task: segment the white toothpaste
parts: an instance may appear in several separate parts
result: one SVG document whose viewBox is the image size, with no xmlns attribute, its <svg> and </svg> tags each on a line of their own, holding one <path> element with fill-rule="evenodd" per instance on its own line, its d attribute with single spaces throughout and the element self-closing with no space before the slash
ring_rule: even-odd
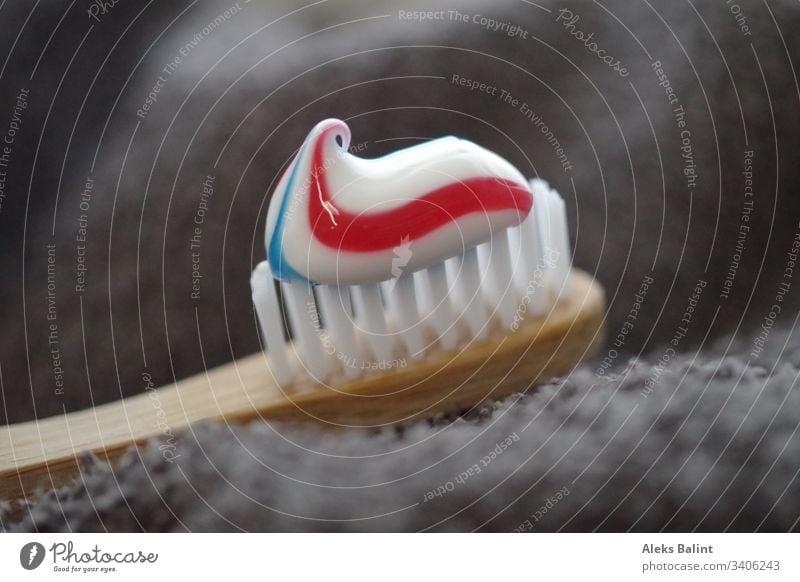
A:
<svg viewBox="0 0 800 582">
<path fill-rule="evenodd" d="M 522 222 L 530 211 L 533 199 L 529 183 L 517 169 L 503 158 L 469 141 L 449 136 L 425 142 L 376 159 L 363 159 L 349 153 L 350 130 L 342 120 L 329 119 L 316 124 L 277 186 L 271 201 L 267 218 L 266 241 L 270 266 L 275 277 L 287 281 L 305 281 L 322 284 L 351 285 L 378 282 L 398 276 L 398 257 L 402 258 L 404 274 L 425 269 L 492 239 L 493 235 Z"/>
</svg>

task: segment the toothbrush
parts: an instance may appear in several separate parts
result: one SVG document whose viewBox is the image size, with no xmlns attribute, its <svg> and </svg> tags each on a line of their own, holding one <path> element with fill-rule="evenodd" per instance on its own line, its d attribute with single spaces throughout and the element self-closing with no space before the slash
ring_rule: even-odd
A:
<svg viewBox="0 0 800 582">
<path fill-rule="evenodd" d="M 571 267 L 565 206 L 559 194 L 540 178 L 529 181 L 505 159 L 469 141 L 450 136 L 436 139 L 375 159 L 363 159 L 349 153 L 350 131 L 345 122 L 331 118 L 315 125 L 279 182 L 271 199 L 266 224 L 267 260 L 257 264 L 251 278 L 252 298 L 266 350 L 168 386 L 87 410 L 0 428 L 0 498 L 10 499 L 30 495 L 35 488 L 53 488 L 76 478 L 79 454 L 88 450 L 111 460 L 130 446 L 155 437 L 164 441 L 178 430 L 203 419 L 317 421 L 327 426 L 372 427 L 405 422 L 444 411 L 463 410 L 523 390 L 563 373 L 594 353 L 603 340 L 604 292 L 592 277 Z M 159 422 L 154 423 L 154 401 L 158 401 Z"/>
<path fill-rule="evenodd" d="M 276 188 L 269 207 L 266 232 L 268 259 L 257 266 L 250 281 L 275 383 L 286 387 L 304 376 L 320 384 L 342 375 L 350 379 L 361 377 L 364 371 L 406 358 L 419 361 L 435 349 L 451 350 L 486 337 L 494 325 L 509 331 L 520 326 L 522 308 L 543 316 L 557 297 L 566 299 L 571 292 L 569 247 L 563 199 L 542 180 L 527 181 L 508 161 L 469 141 L 450 136 L 431 141 L 369 161 L 349 154 L 350 129 L 342 120 L 328 119 L 314 127 Z M 274 280 L 279 280 L 294 341 L 295 361 L 283 334 L 284 323 Z M 530 213 L 534 197 L 538 202 Z"/>
</svg>

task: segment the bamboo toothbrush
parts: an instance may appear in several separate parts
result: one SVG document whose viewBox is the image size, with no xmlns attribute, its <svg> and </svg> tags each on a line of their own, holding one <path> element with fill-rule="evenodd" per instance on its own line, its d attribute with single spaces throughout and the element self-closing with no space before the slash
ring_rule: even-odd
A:
<svg viewBox="0 0 800 582">
<path fill-rule="evenodd" d="M 0 499 L 14 499 L 68 483 L 77 476 L 79 455 L 87 450 L 110 460 L 134 444 L 173 433 L 203 419 L 313 421 L 330 426 L 375 427 L 429 416 L 437 412 L 472 408 L 485 401 L 520 392 L 567 371 L 594 352 L 601 342 L 605 294 L 589 275 L 571 268 L 565 207 L 562 198 L 542 180 L 527 181 L 505 160 L 470 142 L 452 137 L 440 138 L 371 161 L 348 154 L 349 128 L 340 120 L 324 120 L 313 129 L 273 194 L 267 219 L 266 240 L 269 260 L 258 264 L 251 279 L 255 309 L 267 350 L 165 387 L 86 410 L 0 428 Z"/>
</svg>

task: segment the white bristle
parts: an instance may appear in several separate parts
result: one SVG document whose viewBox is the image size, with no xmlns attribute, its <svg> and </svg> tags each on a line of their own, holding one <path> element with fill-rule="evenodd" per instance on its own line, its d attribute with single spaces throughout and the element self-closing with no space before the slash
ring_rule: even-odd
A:
<svg viewBox="0 0 800 582">
<path fill-rule="evenodd" d="M 257 266 L 251 279 L 252 293 L 268 354 L 269 365 L 275 380 L 285 386 L 305 374 L 320 382 L 328 379 L 340 360 L 347 378 L 358 378 L 370 369 L 391 367 L 399 354 L 421 359 L 434 344 L 447 351 L 456 349 L 460 343 L 483 339 L 499 325 L 513 333 L 529 318 L 546 316 L 556 301 L 569 297 L 571 259 L 565 202 L 545 181 L 535 179 L 530 183 L 534 198 L 533 210 L 520 225 L 495 234 L 490 241 L 421 271 L 405 274 L 389 281 L 346 287 L 319 285 L 315 289 L 304 283 L 281 283 L 292 336 L 302 369 L 294 367 L 283 332 L 283 319 L 273 277 L 268 264 L 264 261 Z M 362 362 L 370 365 L 360 365 L 357 356 L 373 358 Z M 426 330 L 434 342 L 426 343 Z M 317 316 L 317 309 L 321 313 L 322 325 Z"/>
<path fill-rule="evenodd" d="M 399 334 L 406 348 L 408 355 L 415 359 L 423 358 L 425 345 L 421 327 L 417 305 L 413 274 L 407 274 L 386 282 L 384 286 L 384 293 L 395 324 L 395 332 Z"/>
<path fill-rule="evenodd" d="M 381 299 L 379 286 L 375 284 L 364 284 L 351 287 L 356 314 L 366 339 L 365 343 L 375 359 L 376 364 L 381 365 L 393 359 L 392 339 L 389 335 L 385 319 L 383 305 Z"/>
<path fill-rule="evenodd" d="M 512 277 L 512 270 L 508 235 L 507 230 L 494 235 L 492 239 L 478 248 L 479 257 L 483 263 L 484 281 L 484 287 L 491 304 L 495 306 L 494 315 L 505 328 L 511 328 L 519 299 L 516 290 Z"/>
<path fill-rule="evenodd" d="M 552 238 L 553 225 L 551 208 L 552 204 L 552 198 L 549 194 L 550 190 L 546 183 L 542 181 L 536 181 L 531 183 L 532 189 L 534 193 L 534 218 L 538 235 L 538 246 L 541 250 L 545 262 L 548 266 L 545 273 L 545 283 L 548 288 L 552 288 L 555 283 L 554 272 L 555 274 L 555 263 L 554 259 L 556 250 L 553 244 L 553 236 Z"/>
<path fill-rule="evenodd" d="M 293 380 L 295 374 L 288 359 L 287 346 L 284 336 L 281 312 L 275 287 L 275 282 L 269 265 L 265 260 L 258 264 L 253 272 L 251 279 L 252 296 L 268 352 L 270 368 L 277 383 L 283 385 Z"/>
<path fill-rule="evenodd" d="M 472 338 L 483 339 L 488 335 L 487 312 L 481 287 L 481 277 L 477 249 L 472 247 L 462 255 L 447 260 L 446 265 L 448 272 L 448 278 L 452 281 L 454 305 L 457 311 L 456 316 L 464 322 Z"/>
<path fill-rule="evenodd" d="M 555 293 L 566 298 L 570 296 L 569 277 L 571 266 L 571 253 L 566 216 L 566 206 L 563 200 L 554 190 L 549 190 L 550 204 L 550 216 L 552 227 L 552 238 L 553 248 L 557 250 L 556 263 L 553 288 Z"/>
<path fill-rule="evenodd" d="M 506 229 L 510 254 L 512 277 L 515 281 L 519 274 L 519 271 L 523 269 L 521 242 L 520 227 L 519 225 Z"/>
<path fill-rule="evenodd" d="M 452 350 L 458 343 L 458 331 L 454 323 L 454 311 L 449 296 L 449 287 L 444 263 L 442 262 L 422 271 L 418 272 L 421 286 L 428 298 L 427 304 L 429 305 L 428 318 L 431 327 L 441 347 L 446 350 Z"/>
<path fill-rule="evenodd" d="M 531 186 L 534 196 L 533 212 L 538 236 L 538 246 L 546 259 L 549 258 L 550 240 L 551 224 L 549 208 L 550 202 L 549 188 L 545 182 L 540 180 L 535 180 L 531 182 Z"/>
<path fill-rule="evenodd" d="M 345 374 L 351 378 L 360 376 L 360 370 L 353 364 L 358 353 L 355 331 L 353 324 L 349 290 L 345 287 L 322 285 L 316 287 L 325 330 L 332 344 L 326 352 L 341 361 Z"/>
<path fill-rule="evenodd" d="M 310 376 L 319 382 L 323 382 L 331 371 L 331 362 L 325 353 L 321 342 L 319 322 L 316 313 L 316 304 L 311 286 L 302 282 L 283 282 L 282 287 L 292 329 L 295 335 L 295 346 L 303 366 L 307 369 Z"/>
<path fill-rule="evenodd" d="M 521 254 L 521 258 L 517 272 L 517 282 L 523 295 L 528 302 L 527 307 L 531 314 L 535 316 L 542 315 L 548 310 L 548 291 L 545 279 L 547 267 L 539 233 L 539 227 L 536 220 L 538 213 L 532 211 L 517 228 Z M 538 204 L 538 198 L 535 197 L 534 205 Z"/>
<path fill-rule="evenodd" d="M 545 274 L 547 287 L 554 293 L 566 297 L 569 292 L 567 281 L 571 264 L 571 257 L 566 216 L 566 207 L 560 195 L 543 180 L 531 180 L 531 187 L 534 194 L 534 210 L 536 225 L 539 232 L 539 246 L 544 256 L 544 260 L 548 265 Z"/>
</svg>

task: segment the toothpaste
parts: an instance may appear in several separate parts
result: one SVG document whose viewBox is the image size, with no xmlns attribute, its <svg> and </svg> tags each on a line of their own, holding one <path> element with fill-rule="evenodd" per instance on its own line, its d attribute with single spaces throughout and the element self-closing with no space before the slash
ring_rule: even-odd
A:
<svg viewBox="0 0 800 582">
<path fill-rule="evenodd" d="M 363 159 L 349 153 L 350 129 L 342 120 L 329 119 L 319 123 L 313 128 L 278 184 L 271 200 L 267 217 L 266 240 L 268 259 L 274 276 L 282 280 L 338 285 L 353 285 L 378 282 L 398 276 L 398 257 L 403 261 L 402 274 L 408 274 L 444 261 L 491 239 L 493 234 L 518 224 L 526 217 L 532 206 L 531 190 L 523 175 L 503 158 L 469 141 L 450 136 L 432 140 L 376 159 Z"/>
</svg>

